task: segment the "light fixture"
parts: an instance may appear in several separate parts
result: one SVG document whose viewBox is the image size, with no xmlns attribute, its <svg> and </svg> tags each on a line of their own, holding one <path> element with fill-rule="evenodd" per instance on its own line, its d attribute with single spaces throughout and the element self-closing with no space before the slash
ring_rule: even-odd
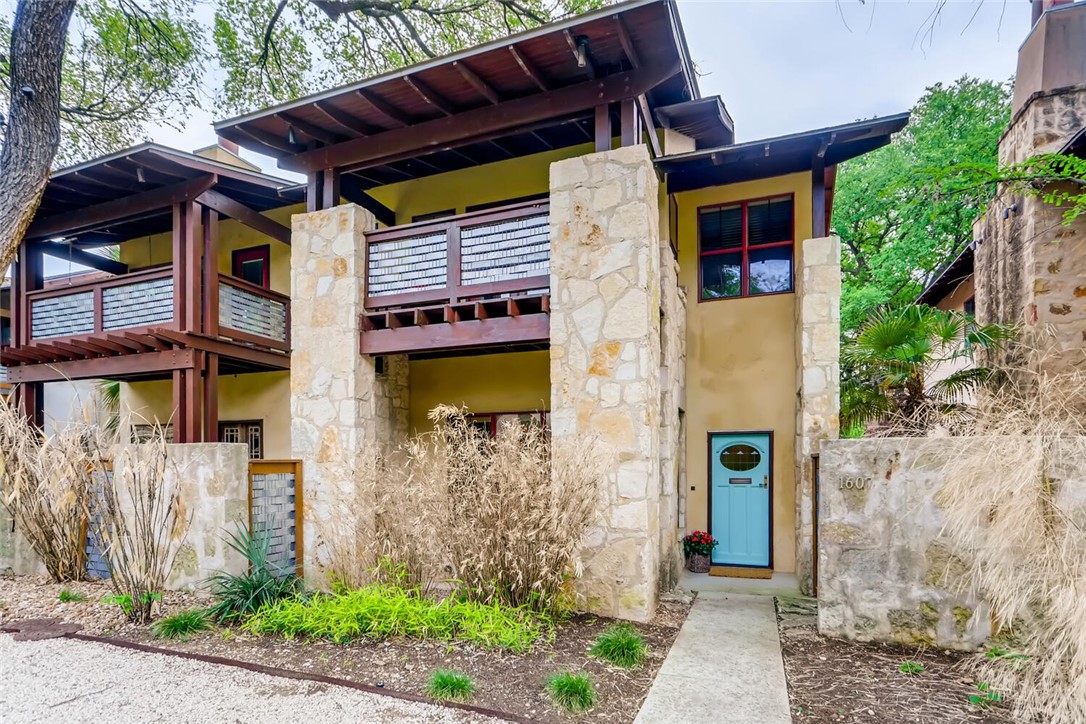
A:
<svg viewBox="0 0 1086 724">
<path fill-rule="evenodd" d="M 296 144 L 297 142 L 294 130 L 292 126 L 288 126 L 288 142 L 292 144 Z"/>
<path fill-rule="evenodd" d="M 136 172 L 138 182 L 142 183 L 146 183 L 143 167 L 137 167 Z"/>
<path fill-rule="evenodd" d="M 586 68 L 588 52 L 588 39 L 584 36 L 579 36 L 576 40 L 576 54 L 577 64 L 579 68 Z"/>
</svg>

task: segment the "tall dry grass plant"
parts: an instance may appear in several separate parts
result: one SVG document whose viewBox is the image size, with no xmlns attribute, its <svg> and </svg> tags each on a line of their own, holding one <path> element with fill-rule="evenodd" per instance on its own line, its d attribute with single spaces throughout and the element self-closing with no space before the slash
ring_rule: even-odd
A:
<svg viewBox="0 0 1086 724">
<path fill-rule="evenodd" d="M 539 612 L 556 613 L 572 604 L 572 579 L 580 573 L 577 554 L 585 533 L 599 515 L 600 483 L 607 463 L 590 438 L 553 445 L 546 430 L 538 426 L 507 425 L 492 438 L 471 423 L 460 409 L 439 406 L 429 413 L 435 430 L 412 438 L 396 449 L 367 452 L 355 467 L 351 505 L 338 506 L 339 514 L 325 526 L 323 538 L 331 553 L 328 571 L 332 578 L 350 586 L 391 577 L 428 589 L 437 584 L 451 584 L 458 593 L 476 601 L 528 607 Z"/>
<path fill-rule="evenodd" d="M 1031 353 L 1032 363 L 1005 372 L 1000 387 L 982 396 L 974 433 L 957 441 L 943 472 L 947 483 L 938 497 L 947 514 L 946 532 L 969 567 L 969 581 L 992 606 L 1000 626 L 996 636 L 1012 642 L 1002 647 L 1024 655 L 984 657 L 978 676 L 1010 699 L 1017 720 L 1071 724 L 1086 721 L 1086 458 L 1086 375 L 1083 371 L 1037 372 L 1046 368 L 1041 353 Z"/>
<path fill-rule="evenodd" d="M 43 563 L 51 579 L 57 583 L 85 579 L 86 503 L 94 472 L 102 465 L 105 443 L 96 427 L 77 422 L 61 427 L 49 437 L 29 422 L 12 400 L 0 395 L 0 499 L 14 518 L 16 526 Z"/>
</svg>

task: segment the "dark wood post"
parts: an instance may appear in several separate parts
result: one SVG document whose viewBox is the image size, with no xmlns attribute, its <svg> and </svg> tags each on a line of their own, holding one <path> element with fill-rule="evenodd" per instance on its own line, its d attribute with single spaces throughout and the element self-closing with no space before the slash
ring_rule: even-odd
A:
<svg viewBox="0 0 1086 724">
<path fill-rule="evenodd" d="M 184 262 L 187 283 L 185 291 L 185 330 L 203 332 L 202 308 L 203 304 L 202 283 L 202 273 L 203 245 L 197 242 L 196 229 L 200 219 L 199 208 L 194 201 L 183 202 L 185 212 L 184 235 L 186 240 Z"/>
<path fill-rule="evenodd" d="M 451 304 L 456 304 L 459 300 L 461 281 L 461 245 L 460 226 L 456 222 L 446 226 L 447 250 L 447 287 L 449 291 L 449 300 Z"/>
<path fill-rule="evenodd" d="M 331 209 L 339 205 L 341 196 L 340 179 L 340 170 L 332 168 L 323 171 L 321 194 L 322 209 Z"/>
<path fill-rule="evenodd" d="M 816 153 L 812 165 L 812 238 L 818 238 L 825 237 L 827 233 L 826 204 L 825 172 L 824 159 Z"/>
<path fill-rule="evenodd" d="M 307 212 L 314 212 L 322 209 L 323 193 L 323 171 L 312 171 L 307 174 L 306 195 Z"/>
<path fill-rule="evenodd" d="M 186 237 L 185 233 L 186 223 L 186 204 L 178 203 L 172 206 L 172 254 L 174 323 L 178 329 L 185 330 L 187 318 L 185 303 L 187 296 L 187 266 L 185 262 L 187 256 L 186 243 L 192 240 Z M 175 424 L 175 431 L 179 428 Z"/>
<path fill-rule="evenodd" d="M 601 152 L 611 150 L 611 137 L 612 133 L 610 111 L 608 104 L 602 104 L 595 107 L 595 152 Z"/>
<path fill-rule="evenodd" d="M 203 308 L 203 325 L 205 333 L 209 336 L 218 337 L 219 311 L 219 244 L 219 215 L 217 211 L 206 207 L 202 207 L 203 247 L 203 273 L 204 285 Z"/>
<path fill-rule="evenodd" d="M 219 356 L 213 353 L 207 353 L 204 368 L 203 396 L 204 430 L 204 442 L 218 442 L 218 428 L 219 424 L 218 411 L 218 390 Z"/>
<path fill-rule="evenodd" d="M 619 104 L 620 108 L 621 147 L 625 147 L 635 145 L 639 141 L 637 129 L 637 116 L 634 99 L 623 99 Z"/>
<path fill-rule="evenodd" d="M 41 289 L 44 283 L 43 254 L 39 245 L 33 242 L 24 242 L 19 248 L 16 262 L 12 277 L 14 281 L 13 298 L 13 308 L 14 322 L 12 343 L 15 348 L 29 344 L 32 340 L 30 305 L 26 295 L 30 292 Z M 26 418 L 34 425 L 40 428 L 44 427 L 44 389 L 42 383 L 22 383 L 15 388 L 16 401 Z"/>
</svg>

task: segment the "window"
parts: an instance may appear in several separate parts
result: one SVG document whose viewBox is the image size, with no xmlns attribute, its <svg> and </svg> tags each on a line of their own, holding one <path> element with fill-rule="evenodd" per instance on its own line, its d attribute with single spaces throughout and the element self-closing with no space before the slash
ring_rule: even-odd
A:
<svg viewBox="0 0 1086 724">
<path fill-rule="evenodd" d="M 790 292 L 793 288 L 794 200 L 791 195 L 698 209 L 701 300 L 707 300 Z"/>
<path fill-rule="evenodd" d="M 9 318 L 5 317 L 0 317 L 0 345 L 9 345 L 11 341 L 11 322 Z"/>
<path fill-rule="evenodd" d="M 455 209 L 447 209 L 415 215 L 412 218 L 412 223 L 416 223 L 430 221 L 434 221 L 453 216 L 457 213 Z"/>
<path fill-rule="evenodd" d="M 249 459 L 263 459 L 263 428 L 262 421 L 242 421 L 232 422 L 221 422 L 219 426 L 219 441 L 225 443 L 246 443 L 249 447 Z"/>
<path fill-rule="evenodd" d="M 270 246 L 266 246 L 248 248 L 234 251 L 232 257 L 232 276 L 264 288 L 270 288 Z"/>
<path fill-rule="evenodd" d="M 968 314 L 975 315 L 975 298 L 976 297 L 972 296 L 966 300 L 963 305 L 963 311 Z"/>
<path fill-rule="evenodd" d="M 516 422 L 526 427 L 530 425 L 540 425 L 545 429 L 549 426 L 548 413 L 544 412 L 504 413 L 478 413 L 468 416 L 468 422 L 477 428 L 488 437 L 496 437 L 504 425 Z"/>
</svg>

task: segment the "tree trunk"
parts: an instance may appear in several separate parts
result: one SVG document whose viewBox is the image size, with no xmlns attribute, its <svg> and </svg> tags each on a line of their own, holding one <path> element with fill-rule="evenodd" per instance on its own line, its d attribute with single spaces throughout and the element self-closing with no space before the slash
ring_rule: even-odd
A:
<svg viewBox="0 0 1086 724">
<path fill-rule="evenodd" d="M 19 245 L 39 205 L 60 140 L 60 90 L 62 66 L 68 25 L 77 0 L 19 0 L 14 19 L 10 52 L 10 102 L 3 148 L 0 152 L 0 270 L 6 269 L 13 260 Z"/>
</svg>

